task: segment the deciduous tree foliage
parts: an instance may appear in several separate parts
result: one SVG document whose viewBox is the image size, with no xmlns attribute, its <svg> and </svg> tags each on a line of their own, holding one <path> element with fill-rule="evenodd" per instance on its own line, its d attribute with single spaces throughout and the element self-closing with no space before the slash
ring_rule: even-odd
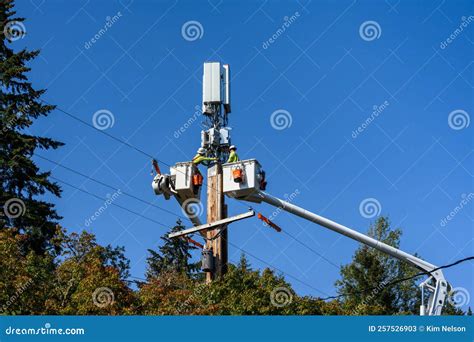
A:
<svg viewBox="0 0 474 342">
<path fill-rule="evenodd" d="M 253 270 L 244 255 L 237 265 L 229 265 L 227 275 L 209 284 L 205 283 L 192 254 L 193 246 L 183 239 L 169 239 L 166 234 L 162 237 L 163 243 L 157 251 L 149 250 L 147 280 L 143 282 L 130 282 L 129 265 L 124 248 L 100 245 L 93 234 L 85 232 L 69 233 L 55 222 L 60 219 L 53 205 L 37 198 L 47 192 L 60 196 L 60 188 L 49 180 L 50 172 L 41 172 L 32 159 L 36 149 L 55 149 L 63 144 L 50 138 L 30 135 L 28 129 L 37 117 L 46 116 L 55 107 L 42 104 L 40 99 L 45 90 L 35 90 L 26 76 L 30 69 L 26 64 L 38 55 L 39 51 L 13 50 L 4 29 L 8 22 L 24 20 L 15 16 L 12 0 L 0 1 L 0 130 L 0 164 L 1 186 L 0 200 L 3 206 L 11 197 L 21 200 L 27 209 L 17 217 L 0 215 L 0 313 L 11 315 L 115 315 L 134 314 L 157 315 L 348 315 L 371 314 L 417 314 L 419 293 L 416 279 L 392 286 L 385 286 L 390 280 L 415 274 L 416 270 L 401 262 L 370 248 L 363 246 L 357 250 L 351 263 L 341 268 L 341 279 L 336 282 L 338 290 L 344 297 L 339 300 L 326 301 L 308 296 L 298 296 L 283 276 L 269 269 Z M 368 234 L 397 248 L 400 241 L 401 229 L 392 230 L 387 218 L 381 217 L 371 226 Z M 445 314 L 464 314 L 448 302 Z M 171 231 L 184 229 L 179 221 Z"/>
<path fill-rule="evenodd" d="M 413 298 L 408 302 L 403 300 L 405 288 L 395 288 L 386 293 L 390 288 L 382 288 L 376 293 L 369 291 L 367 295 L 354 292 L 359 285 L 373 287 L 374 283 L 362 281 L 357 273 L 361 272 L 374 281 L 382 281 L 389 277 L 380 266 L 381 261 L 369 260 L 377 257 L 360 248 L 353 259 L 358 262 L 342 267 L 342 278 L 338 283 L 342 292 L 346 286 L 350 286 L 346 297 L 339 301 L 335 300 L 328 302 L 308 296 L 302 297 L 297 295 L 290 284 L 283 277 L 268 269 L 262 271 L 254 270 L 243 255 L 238 265 L 229 265 L 228 273 L 222 278 L 207 285 L 202 279 L 179 269 L 167 269 L 134 286 L 127 278 L 129 274 L 128 261 L 122 248 L 99 245 L 92 234 L 86 232 L 69 234 L 58 226 L 52 243 L 59 246 L 62 251 L 58 256 L 49 251 L 39 254 L 33 251 L 24 254 L 22 239 L 27 237 L 13 228 L 0 230 L 0 313 L 5 314 L 119 315 L 130 314 L 161 315 L 348 315 L 371 314 L 417 314 L 414 306 L 409 312 Z M 448 303 L 444 314 L 464 314 Z M 363 261 L 367 269 L 360 268 L 359 260 Z M 395 264 L 390 272 L 398 269 Z M 358 253 L 370 254 L 362 257 Z"/>
</svg>

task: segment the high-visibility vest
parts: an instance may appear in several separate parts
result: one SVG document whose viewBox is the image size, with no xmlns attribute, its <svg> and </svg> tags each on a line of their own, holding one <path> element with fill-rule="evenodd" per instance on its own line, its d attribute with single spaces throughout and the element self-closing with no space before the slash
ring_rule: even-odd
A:
<svg viewBox="0 0 474 342">
<path fill-rule="evenodd" d="M 240 160 L 236 152 L 235 151 L 231 151 L 227 162 L 228 163 L 236 162 Z"/>
<path fill-rule="evenodd" d="M 206 157 L 199 154 L 196 154 L 192 160 L 192 163 L 197 165 L 205 161 L 211 161 L 215 160 L 214 158 Z"/>
</svg>

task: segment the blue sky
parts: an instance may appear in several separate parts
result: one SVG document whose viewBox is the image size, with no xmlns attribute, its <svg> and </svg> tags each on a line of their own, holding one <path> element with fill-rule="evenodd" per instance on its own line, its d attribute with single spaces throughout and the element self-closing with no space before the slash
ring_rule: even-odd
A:
<svg viewBox="0 0 474 342">
<path fill-rule="evenodd" d="M 18 1 L 16 10 L 24 17 L 27 36 L 13 43 L 14 47 L 42 48 L 41 56 L 32 63 L 31 79 L 36 87 L 48 88 L 45 99 L 91 123 L 95 112 L 106 109 L 113 114 L 114 124 L 105 131 L 130 142 L 170 164 L 191 159 L 201 140 L 199 119 L 176 138 L 175 132 L 190 119 L 201 99 L 202 62 L 219 61 L 230 64 L 232 75 L 232 140 L 238 145 L 241 158 L 257 158 L 268 173 L 268 193 L 281 197 L 297 192 L 294 203 L 365 233 L 376 217 L 359 209 L 365 199 L 375 199 L 378 214 L 389 215 L 394 226 L 403 228 L 401 246 L 406 252 L 417 253 L 432 263 L 442 265 L 473 254 L 473 204 L 469 196 L 473 191 L 473 124 L 468 125 L 474 110 L 473 101 L 473 5 L 467 1 L 337 1 L 213 2 L 159 1 Z M 56 111 L 47 118 L 37 120 L 32 130 L 67 143 L 62 149 L 41 154 L 181 215 L 177 203 L 153 196 L 149 159 Z M 64 226 L 71 231 L 86 229 L 96 234 L 100 244 L 124 245 L 135 276 L 144 276 L 148 248 L 157 248 L 164 228 L 112 206 L 88 228 L 84 223 L 103 203 L 64 185 L 62 199 L 54 199 Z M 234 224 L 228 229 L 231 242 L 327 294 L 335 294 L 334 282 L 339 276 L 339 270 L 293 240 L 263 226 L 256 218 Z M 359 244 L 335 233 L 285 213 L 278 214 L 274 222 L 337 265 L 348 263 Z M 43 169 L 54 169 L 53 175 L 104 197 L 112 191 L 39 159 Z M 122 195 L 115 202 L 171 226 L 177 218 Z M 445 271 L 448 281 L 474 296 L 472 263 Z M 290 279 L 299 294 L 322 295 L 311 288 Z M 198 36 L 182 34 L 184 25 L 191 21 L 197 22 Z M 228 199 L 230 215 L 238 214 L 246 208 Z M 274 112 L 290 119 L 280 127 L 270 119 Z M 275 209 L 263 204 L 255 207 L 268 217 Z M 241 251 L 230 246 L 230 261 L 237 261 Z M 444 225 L 440 221 L 462 204 L 462 208 Z M 250 257 L 255 269 L 266 266 Z M 108 18 L 114 22 L 101 34 Z"/>
</svg>

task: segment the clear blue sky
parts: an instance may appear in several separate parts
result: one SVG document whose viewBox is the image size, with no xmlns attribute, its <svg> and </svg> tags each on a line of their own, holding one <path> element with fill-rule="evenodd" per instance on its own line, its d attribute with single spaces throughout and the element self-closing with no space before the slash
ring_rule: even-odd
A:
<svg viewBox="0 0 474 342">
<path fill-rule="evenodd" d="M 473 201 L 469 199 L 473 188 L 473 123 L 467 124 L 474 112 L 473 81 L 473 3 L 468 1 L 320 1 L 230 2 L 118 1 L 33 1 L 18 1 L 17 10 L 25 18 L 26 37 L 13 43 L 15 47 L 42 48 L 41 56 L 32 63 L 34 86 L 48 89 L 45 99 L 91 123 L 94 112 L 106 108 L 114 115 L 114 125 L 106 130 L 170 163 L 191 159 L 200 142 L 200 123 L 196 122 L 177 138 L 173 134 L 190 118 L 201 99 L 202 62 L 214 60 L 230 64 L 232 72 L 232 136 L 242 158 L 257 158 L 268 172 L 269 192 L 280 197 L 299 191 L 293 202 L 365 233 L 376 217 L 364 217 L 358 208 L 367 197 L 377 199 L 381 214 L 389 215 L 394 226 L 403 228 L 401 247 L 407 252 L 416 253 L 438 266 L 473 254 Z M 151 189 L 150 160 L 56 111 L 35 124 L 32 131 L 65 141 L 65 147 L 43 155 L 181 214 L 176 202 L 155 197 Z M 69 231 L 89 230 L 96 234 L 100 244 L 124 245 L 135 276 L 144 276 L 147 248 L 157 248 L 164 228 L 116 208 L 109 208 L 90 228 L 84 222 L 103 203 L 64 185 L 63 197 L 54 201 Z M 231 225 L 229 234 L 231 242 L 328 294 L 335 294 L 334 283 L 340 271 L 286 236 L 264 227 L 256 218 Z M 350 262 L 358 243 L 283 212 L 274 221 L 338 265 Z M 447 278 L 456 287 L 463 287 L 474 297 L 473 264 L 467 264 L 446 271 Z M 116 202 L 172 226 L 176 218 L 121 195 Z M 54 168 L 54 175 L 102 196 L 112 192 L 65 170 Z M 288 111 L 292 125 L 278 131 L 271 125 L 271 114 L 278 110 Z M 201 24 L 199 37 L 183 36 L 181 27 L 190 20 Z M 321 295 L 312 289 L 290 279 L 299 294 Z M 445 225 L 440 222 L 461 203 L 464 194 L 469 200 Z M 240 213 L 244 208 L 228 199 L 230 215 Z M 99 33 L 109 16 L 118 16 L 107 32 Z M 241 252 L 230 247 L 230 260 L 237 261 Z M 263 204 L 257 208 L 268 216 L 275 210 Z M 360 133 L 352 133 L 368 119 L 374 119 Z M 44 169 L 52 169 L 52 164 L 37 160 Z M 265 265 L 249 257 L 255 269 Z M 373 107 L 383 105 L 384 109 L 374 116 Z M 97 33 L 99 39 L 85 47 Z M 360 27 L 369 24 L 367 32 Z"/>
</svg>

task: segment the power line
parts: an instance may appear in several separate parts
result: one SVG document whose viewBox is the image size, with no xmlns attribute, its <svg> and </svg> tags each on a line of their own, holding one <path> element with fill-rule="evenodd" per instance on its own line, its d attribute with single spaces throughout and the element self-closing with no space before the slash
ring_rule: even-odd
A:
<svg viewBox="0 0 474 342">
<path fill-rule="evenodd" d="M 294 236 L 287 232 L 283 230 L 282 230 L 284 234 L 285 234 L 289 236 L 296 241 L 314 253 L 334 267 L 339 270 L 341 268 L 329 259 L 325 257 L 325 256 L 318 252 L 308 245 L 302 241 L 298 239 Z"/>
<path fill-rule="evenodd" d="M 124 140 L 121 139 L 111 134 L 106 132 L 105 130 L 101 130 L 84 120 L 62 109 L 58 106 L 55 106 L 55 109 L 67 115 L 77 121 L 99 132 L 120 143 L 125 145 L 134 150 L 148 157 L 153 159 L 152 155 L 133 145 Z M 41 99 L 39 100 L 47 105 L 53 106 L 53 105 L 44 100 Z"/>
<path fill-rule="evenodd" d="M 450 264 L 438 267 L 430 271 L 424 271 L 408 277 L 396 279 L 383 286 L 386 287 L 390 287 L 402 282 L 403 282 L 425 275 L 429 275 L 437 270 L 446 269 L 457 265 L 467 261 L 474 260 L 474 255 L 457 261 Z M 229 244 L 255 259 L 265 264 L 275 270 L 322 294 L 327 295 L 324 291 L 320 290 L 295 276 L 285 272 L 262 259 L 228 241 Z M 170 226 L 122 206 L 115 203 L 110 203 L 110 204 L 128 212 L 165 227 L 169 229 Z M 103 201 L 108 201 L 106 199 L 55 177 L 51 175 L 51 178 L 84 193 Z M 375 285 L 374 287 L 349 294 L 344 294 L 333 296 L 329 296 L 319 299 L 322 300 L 336 299 L 356 294 L 363 294 L 369 291 L 372 291 L 380 287 Z"/>
<path fill-rule="evenodd" d="M 147 220 L 165 227 L 169 229 L 172 225 L 167 225 L 163 223 L 150 218 L 132 210 L 115 203 L 111 202 L 110 204 L 128 212 L 141 217 Z M 109 200 L 86 190 L 64 181 L 53 176 L 49 176 L 53 179 L 57 181 L 75 189 L 98 199 L 105 202 Z"/>
<path fill-rule="evenodd" d="M 429 275 L 438 270 L 450 268 L 467 261 L 474 260 L 474 256 L 470 256 L 447 265 L 441 266 L 429 271 L 424 271 L 408 277 L 396 279 L 384 285 L 384 287 L 390 287 L 400 283 L 425 275 Z M 322 294 L 327 295 L 324 291 L 322 291 L 302 280 L 272 265 L 266 261 L 258 257 L 228 241 L 229 244 L 255 259 L 265 264 L 275 270 Z M 115 203 L 109 203 L 128 212 L 165 227 L 169 228 L 170 226 L 122 206 Z M 84 193 L 103 201 L 108 201 L 106 199 L 55 177 L 51 175 L 51 178 Z M 377 289 L 380 286 L 376 286 L 349 294 L 344 294 L 333 296 L 329 296 L 319 299 L 322 300 L 337 299 L 342 297 L 346 297 L 350 295 L 361 294 Z"/>
<path fill-rule="evenodd" d="M 101 130 L 80 118 L 64 110 L 57 106 L 56 109 L 72 118 L 77 121 L 93 129 L 134 150 L 152 159 L 155 159 L 166 166 L 171 167 L 171 165 L 161 160 L 155 158 L 150 154 L 139 148 L 103 130 Z M 313 248 L 301 241 L 294 236 L 284 230 L 284 233 L 305 247 L 319 257 L 338 269 L 340 267 Z M 166 212 L 171 213 L 165 209 L 145 201 L 135 196 L 128 194 L 123 193 L 128 196 L 155 207 Z M 99 183 L 110 188 L 113 188 L 103 183 L 95 180 L 85 175 L 81 174 L 82 176 Z M 217 190 L 210 186 L 204 182 L 203 184 L 210 189 Z M 339 298 L 342 295 L 336 296 L 328 297 L 328 299 Z M 51 105 L 47 101 L 41 100 L 44 104 Z M 238 201 L 236 202 L 248 208 L 248 206 Z M 178 216 L 180 215 L 171 212 L 174 215 Z M 81 188 L 77 190 L 83 191 Z M 182 171 L 176 170 L 180 173 Z M 70 169 L 70 171 L 75 172 Z M 131 211 L 126 209 L 124 210 Z M 50 161 L 54 163 L 56 162 Z M 149 218 L 145 218 L 149 220 Z"/>
<path fill-rule="evenodd" d="M 56 105 L 56 109 L 77 121 L 114 140 L 152 159 L 155 159 L 162 164 L 171 167 L 171 165 L 159 159 L 155 158 L 150 154 L 143 150 L 109 133 L 104 130 L 99 129 L 93 125 L 75 115 L 63 109 Z M 309 246 L 290 234 L 285 231 L 285 234 L 293 238 L 293 239 L 307 248 L 322 259 L 329 263 L 333 266 L 339 269 L 337 265 Z M 140 201 L 158 208 L 167 212 L 170 212 L 165 209 L 149 203 L 132 195 L 125 194 L 130 197 L 132 197 Z M 205 182 L 202 183 L 211 190 L 217 190 Z M 237 201 L 238 204 L 243 205 L 246 209 L 250 207 L 249 206 Z M 43 100 L 39 100 L 48 105 L 52 105 L 51 104 Z M 90 179 L 96 181 L 86 176 L 81 174 L 82 176 Z M 179 170 L 175 170 L 178 172 L 185 173 Z M 110 188 L 110 186 L 103 184 L 101 184 Z M 56 163 L 50 160 L 48 161 Z"/>
<path fill-rule="evenodd" d="M 416 274 L 412 276 L 401 278 L 396 279 L 384 285 L 384 287 L 390 287 L 402 282 L 408 281 L 423 275 L 429 275 L 433 272 L 438 270 L 450 268 L 459 264 L 463 263 L 467 261 L 474 260 L 474 256 L 470 256 L 463 259 L 458 260 L 450 264 L 438 267 L 430 271 L 424 271 Z M 335 296 L 331 296 L 320 299 L 323 300 L 335 299 L 339 298 L 344 297 L 351 295 L 359 294 L 363 294 L 369 291 L 372 291 L 379 288 L 379 286 L 374 286 L 374 287 L 349 294 L 343 294 Z"/>
<path fill-rule="evenodd" d="M 155 160 L 164 165 L 168 167 L 173 167 L 164 161 L 154 157 L 154 156 L 140 148 L 133 145 L 124 140 L 117 137 L 109 133 L 104 130 L 99 129 L 93 125 L 84 120 L 77 116 L 65 110 L 58 106 L 54 108 L 63 113 L 77 121 L 108 137 L 148 157 Z M 39 100 L 47 105 L 53 106 L 53 105 L 44 100 L 41 99 Z M 208 185 L 204 182 L 203 184 L 211 189 L 218 190 Z M 183 171 L 177 170 L 175 171 L 185 174 Z"/>
<path fill-rule="evenodd" d="M 244 253 L 258 260 L 277 271 L 280 272 L 290 278 L 294 279 L 300 283 L 320 293 L 327 295 L 328 294 L 320 290 L 298 278 L 281 270 L 262 259 L 235 245 L 229 242 L 232 246 L 238 249 Z M 59 182 L 71 187 L 75 189 L 91 196 L 102 201 L 108 201 L 104 198 L 86 190 L 78 187 L 70 183 L 64 181 L 54 176 L 49 176 L 53 179 Z M 155 223 L 165 227 L 169 230 L 170 226 L 158 221 L 143 215 L 139 213 L 122 206 L 115 203 L 109 203 L 121 209 Z"/>
<path fill-rule="evenodd" d="M 188 220 L 188 218 L 181 215 L 175 213 L 162 207 L 131 194 L 125 192 L 121 190 L 99 180 L 93 178 L 78 171 L 62 164 L 40 155 L 34 153 L 35 156 L 42 159 L 52 163 L 69 171 L 88 179 L 96 183 L 115 191 L 119 191 L 124 195 L 139 201 L 150 206 L 152 206 L 162 211 L 182 219 Z"/>
<path fill-rule="evenodd" d="M 265 264 L 269 267 L 285 275 L 314 290 L 325 295 L 329 295 L 323 291 L 318 289 L 313 286 L 290 274 L 289 274 L 270 264 L 264 260 L 246 251 L 234 244 L 229 241 L 228 242 L 229 244 L 234 247 L 240 250 L 244 253 Z"/>
<path fill-rule="evenodd" d="M 78 171 L 62 164 L 40 155 L 35 153 L 34 155 L 39 158 L 47 161 L 65 169 L 73 173 L 77 174 L 94 182 L 103 186 L 111 189 L 115 191 L 121 191 L 124 195 L 137 200 L 145 204 L 152 206 L 156 208 L 179 218 L 189 219 L 174 213 L 166 209 L 144 200 L 134 195 L 125 192 L 108 184 L 93 178 Z M 287 235 L 310 250 L 311 251 L 338 269 L 340 268 L 334 263 L 330 260 L 326 258 L 322 255 L 306 244 L 284 230 L 283 232 Z M 310 285 L 304 284 L 308 287 Z M 326 293 L 322 293 L 326 295 Z M 223 228 L 226 229 L 227 227 Z"/>
</svg>

